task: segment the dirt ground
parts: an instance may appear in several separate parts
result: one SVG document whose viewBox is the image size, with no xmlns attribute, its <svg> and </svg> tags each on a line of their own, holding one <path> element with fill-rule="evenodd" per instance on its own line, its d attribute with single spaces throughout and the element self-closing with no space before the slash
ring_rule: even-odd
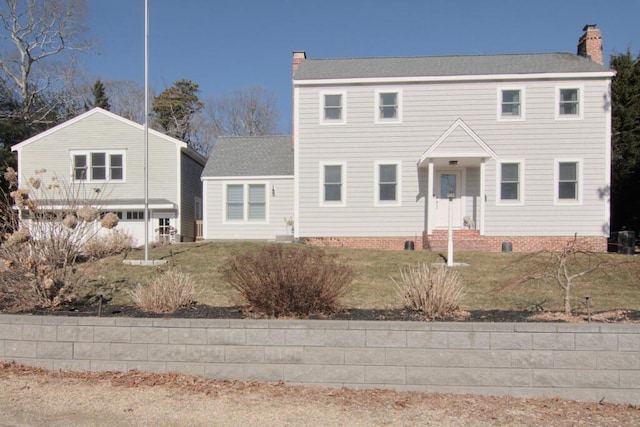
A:
<svg viewBox="0 0 640 427">
<path fill-rule="evenodd" d="M 286 386 L 281 384 L 247 383 L 173 374 L 150 374 L 134 371 L 126 373 L 53 372 L 0 361 L 0 426 L 121 426 L 140 425 L 169 426 L 243 426 L 250 425 L 273 426 L 372 426 L 403 425 L 440 426 L 607 426 L 640 425 L 640 407 L 601 403 L 584 403 L 555 399 L 519 399 L 507 397 L 488 397 L 379 390 L 358 390 Z"/>
</svg>

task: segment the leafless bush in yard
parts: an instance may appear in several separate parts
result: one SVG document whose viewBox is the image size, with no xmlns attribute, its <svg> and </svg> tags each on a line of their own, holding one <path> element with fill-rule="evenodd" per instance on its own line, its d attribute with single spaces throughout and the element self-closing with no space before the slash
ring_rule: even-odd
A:
<svg viewBox="0 0 640 427">
<path fill-rule="evenodd" d="M 339 300 L 347 291 L 355 275 L 355 270 L 351 265 L 317 248 L 299 247 L 291 247 L 283 245 L 269 245 L 257 252 L 239 255 L 228 259 L 222 269 L 223 276 L 242 296 L 252 308 L 266 315 L 274 317 L 289 316 L 306 316 L 312 314 L 332 313 L 338 309 Z"/>
<path fill-rule="evenodd" d="M 94 206 L 98 201 L 93 190 L 90 198 L 85 197 L 83 186 L 69 184 L 53 175 L 47 185 L 43 181 L 46 170 L 36 171 L 36 176 L 29 179 L 26 187 L 18 188 L 17 175 L 12 168 L 8 168 L 4 176 L 9 185 L 11 199 L 0 205 L 4 210 L 0 216 L 0 229 L 9 230 L 2 238 L 0 249 L 0 285 L 3 305 L 16 308 L 26 308 L 36 306 L 50 307 L 71 303 L 77 299 L 76 290 L 83 277 L 80 267 L 81 244 L 98 234 L 102 225 L 96 222 L 99 212 Z M 103 226 L 115 227 L 118 221 L 111 221 Z M 18 216 L 19 211 L 24 219 L 20 220 Z"/>
<path fill-rule="evenodd" d="M 161 275 L 150 280 L 146 285 L 138 284 L 130 293 L 134 303 L 137 307 L 144 311 L 159 313 L 171 313 L 194 302 L 199 292 L 191 276 L 175 270 L 168 270 Z"/>
<path fill-rule="evenodd" d="M 459 274 L 455 271 L 444 266 L 439 266 L 431 268 L 426 264 L 419 264 L 418 266 L 401 269 L 399 282 L 391 278 L 396 287 L 396 293 L 406 308 L 420 313 L 428 319 L 440 318 L 454 313 L 459 307 L 459 302 L 466 293 Z"/>
<path fill-rule="evenodd" d="M 610 254 L 596 252 L 588 248 L 582 247 L 576 235 L 573 239 L 568 241 L 563 249 L 555 251 L 542 251 L 525 255 L 517 260 L 516 264 L 524 265 L 526 270 L 523 275 L 505 286 L 521 285 L 531 282 L 552 283 L 558 286 L 563 292 L 564 312 L 569 315 L 572 311 L 571 297 L 573 288 L 584 281 L 586 277 L 597 272 L 604 274 L 610 273 L 614 269 L 627 269 L 629 274 L 639 273 L 637 264 L 627 258 L 623 260 Z"/>
</svg>

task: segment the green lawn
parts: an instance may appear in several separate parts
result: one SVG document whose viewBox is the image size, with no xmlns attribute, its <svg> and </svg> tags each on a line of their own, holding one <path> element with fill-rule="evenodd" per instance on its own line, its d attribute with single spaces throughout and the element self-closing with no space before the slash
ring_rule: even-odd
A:
<svg viewBox="0 0 640 427">
<path fill-rule="evenodd" d="M 169 268 L 176 268 L 191 275 L 203 290 L 197 302 L 219 306 L 242 305 L 238 295 L 222 278 L 218 270 L 229 256 L 260 248 L 261 243 L 240 242 L 226 243 L 214 242 L 181 244 L 150 249 L 150 259 L 168 259 L 167 267 L 146 267 L 122 265 L 123 255 L 103 259 L 93 266 L 88 276 L 90 285 L 100 292 L 113 298 L 110 304 L 131 304 L 126 290 Z M 524 272 L 533 261 L 532 257 L 514 253 L 461 252 L 455 254 L 455 263 L 467 263 L 468 267 L 455 267 L 462 277 L 467 293 L 461 305 L 464 310 L 533 310 L 538 305 L 547 310 L 562 310 L 563 291 L 554 283 L 531 283 L 515 286 L 514 282 L 523 276 Z M 399 278 L 399 269 L 403 266 L 412 266 L 422 262 L 430 263 L 443 262 L 439 252 L 423 251 L 399 251 L 335 248 L 325 249 L 351 261 L 358 273 L 352 287 L 342 302 L 346 308 L 399 308 L 400 304 L 390 277 Z M 640 309 L 640 282 L 639 278 L 640 262 L 636 257 L 612 254 L 605 256 L 613 262 L 624 262 L 623 266 L 605 273 L 597 272 L 582 279 L 572 292 L 574 310 L 586 312 L 585 295 L 589 295 L 592 311 L 601 311 L 615 309 Z M 126 255 L 130 259 L 143 259 L 143 251 L 135 250 Z"/>
</svg>

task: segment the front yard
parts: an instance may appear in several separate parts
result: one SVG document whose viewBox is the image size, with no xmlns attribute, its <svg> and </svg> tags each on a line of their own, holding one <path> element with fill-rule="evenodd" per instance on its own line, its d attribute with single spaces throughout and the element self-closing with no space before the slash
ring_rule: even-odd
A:
<svg viewBox="0 0 640 427">
<path fill-rule="evenodd" d="M 96 263 L 87 277 L 92 292 L 104 295 L 111 305 L 132 305 L 127 290 L 172 267 L 191 275 L 202 289 L 197 303 L 215 306 L 234 306 L 243 304 L 235 290 L 222 279 L 219 269 L 228 257 L 258 248 L 263 243 L 237 242 L 229 243 L 206 242 L 172 245 L 150 249 L 150 259 L 167 259 L 167 265 L 160 267 L 123 266 L 121 255 L 104 259 Z M 510 253 L 459 252 L 455 254 L 455 263 L 466 263 L 468 267 L 457 267 L 467 291 L 461 305 L 462 310 L 562 311 L 563 307 L 563 291 L 553 282 L 531 282 L 521 285 L 514 284 L 536 260 L 535 256 Z M 357 274 L 352 287 L 343 300 L 342 305 L 347 308 L 374 309 L 391 309 L 402 308 L 390 276 L 398 280 L 400 268 L 425 263 L 432 264 L 444 261 L 439 252 L 423 251 L 393 251 L 364 249 L 326 248 L 328 252 L 337 254 L 342 258 L 349 259 L 356 269 Z M 638 274 L 640 262 L 635 256 L 604 254 L 608 261 L 622 264 L 609 272 L 597 271 L 582 278 L 572 292 L 572 305 L 577 312 L 586 313 L 588 295 L 590 311 L 597 312 L 617 309 L 640 310 L 640 282 Z M 141 259 L 144 255 L 139 249 L 127 254 L 127 259 Z"/>
</svg>

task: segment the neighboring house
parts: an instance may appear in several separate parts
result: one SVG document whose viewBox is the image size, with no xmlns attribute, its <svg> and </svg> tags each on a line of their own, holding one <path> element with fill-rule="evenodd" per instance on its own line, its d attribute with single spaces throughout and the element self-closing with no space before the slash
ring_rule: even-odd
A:
<svg viewBox="0 0 640 427">
<path fill-rule="evenodd" d="M 305 52 L 293 52 L 293 135 L 295 151 L 295 236 L 311 244 L 395 248 L 401 248 L 409 240 L 424 248 L 445 249 L 450 216 L 456 249 L 500 250 L 503 242 L 512 243 L 515 252 L 559 247 L 576 235 L 593 249 L 605 251 L 609 227 L 609 206 L 611 122 L 610 85 L 614 72 L 602 64 L 602 36 L 594 25 L 587 25 L 576 54 L 561 53 L 425 57 L 326 59 L 307 59 Z M 223 208 L 215 206 L 212 212 L 218 217 Z"/>
<path fill-rule="evenodd" d="M 220 137 L 216 141 L 202 175 L 204 205 L 203 238 L 209 240 L 247 239 L 274 240 L 279 236 L 294 233 L 291 225 L 287 226 L 286 220 L 293 220 L 293 196 L 294 170 L 292 140 L 290 136 L 257 136 L 255 137 Z"/>
<path fill-rule="evenodd" d="M 40 176 L 45 186 L 54 175 L 73 191 L 81 203 L 95 204 L 102 212 L 115 212 L 120 219 L 117 229 L 133 236 L 141 246 L 144 242 L 144 210 L 145 206 L 144 185 L 144 129 L 141 125 L 99 108 L 95 108 L 87 112 L 12 147 L 13 151 L 17 152 L 19 181 L 23 182 L 31 178 L 36 170 L 47 170 Z M 202 214 L 202 190 L 200 175 L 206 160 L 184 142 L 149 129 L 148 148 L 148 178 L 149 240 L 167 242 L 194 241 L 196 237 L 195 220 L 200 219 Z M 60 201 L 49 200 L 54 210 Z"/>
</svg>

